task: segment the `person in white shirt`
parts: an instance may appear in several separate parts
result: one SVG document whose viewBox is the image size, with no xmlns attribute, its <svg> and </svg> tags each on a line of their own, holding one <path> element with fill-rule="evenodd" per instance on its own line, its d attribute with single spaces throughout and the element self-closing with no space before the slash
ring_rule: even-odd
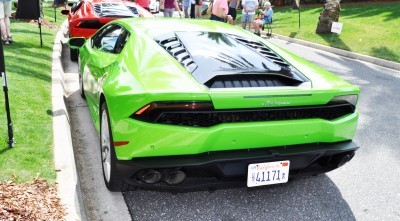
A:
<svg viewBox="0 0 400 221">
<path fill-rule="evenodd" d="M 251 25 L 254 19 L 256 9 L 257 11 L 258 5 L 258 0 L 242 0 L 242 5 L 243 9 L 242 14 L 242 26 L 245 30 L 248 22 L 249 26 L 249 30 L 250 28 L 250 23 Z"/>
</svg>

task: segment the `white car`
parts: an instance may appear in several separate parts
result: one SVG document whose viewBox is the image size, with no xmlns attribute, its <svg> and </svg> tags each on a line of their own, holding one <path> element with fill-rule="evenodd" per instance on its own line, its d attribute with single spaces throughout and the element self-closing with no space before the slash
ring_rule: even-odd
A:
<svg viewBox="0 0 400 221">
<path fill-rule="evenodd" d="M 151 0 L 149 6 L 150 12 L 153 13 L 159 13 L 160 9 L 159 2 L 159 0 Z"/>
</svg>

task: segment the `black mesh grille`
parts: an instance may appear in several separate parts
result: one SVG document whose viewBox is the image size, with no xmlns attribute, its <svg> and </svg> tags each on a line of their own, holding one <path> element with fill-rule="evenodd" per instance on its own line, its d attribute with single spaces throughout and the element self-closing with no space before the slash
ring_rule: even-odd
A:
<svg viewBox="0 0 400 221">
<path fill-rule="evenodd" d="M 297 86 L 304 82 L 302 81 L 277 74 L 273 75 L 259 74 L 247 74 L 243 75 L 238 74 L 234 75 L 223 75 L 217 76 L 211 79 L 204 84 L 210 88 L 229 88 L 252 87 L 269 87 L 290 86 Z"/>
<path fill-rule="evenodd" d="M 167 51 L 190 72 L 191 72 L 197 68 L 197 66 L 193 60 L 193 59 L 179 39 L 176 37 L 173 37 L 157 42 Z"/>
<path fill-rule="evenodd" d="M 223 123 L 245 122 L 270 121 L 304 119 L 318 118 L 328 120 L 332 120 L 348 114 L 353 113 L 355 109 L 353 105 L 347 103 L 343 104 L 330 104 L 323 106 L 315 106 L 295 107 L 279 108 L 257 109 L 234 110 L 208 111 L 178 111 L 164 112 L 160 113 L 152 123 L 169 124 L 174 125 L 187 126 L 208 127 Z"/>
</svg>

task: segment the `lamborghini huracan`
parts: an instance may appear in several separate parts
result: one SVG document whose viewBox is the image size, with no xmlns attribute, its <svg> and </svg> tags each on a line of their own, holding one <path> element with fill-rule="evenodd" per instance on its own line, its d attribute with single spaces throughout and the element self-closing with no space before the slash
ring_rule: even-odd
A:
<svg viewBox="0 0 400 221">
<path fill-rule="evenodd" d="M 357 101 L 360 92 L 359 88 L 331 73 L 247 31 L 224 23 L 205 20 L 161 19 L 121 19 L 110 22 L 90 38 L 70 38 L 69 45 L 79 50 L 79 70 L 81 95 L 86 99 L 94 124 L 99 134 L 103 174 L 106 186 L 112 191 L 122 191 L 132 187 L 183 190 L 201 188 L 214 188 L 233 185 L 253 187 L 287 182 L 289 178 L 301 175 L 312 175 L 331 171 L 350 161 L 359 147 L 352 140 L 356 132 L 358 118 Z"/>
</svg>

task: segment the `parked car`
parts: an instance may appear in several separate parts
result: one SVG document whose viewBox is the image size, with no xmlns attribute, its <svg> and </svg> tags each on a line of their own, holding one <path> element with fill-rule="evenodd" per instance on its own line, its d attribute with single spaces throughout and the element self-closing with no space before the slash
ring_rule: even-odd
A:
<svg viewBox="0 0 400 221">
<path fill-rule="evenodd" d="M 151 0 L 149 6 L 150 12 L 153 13 L 159 13 L 160 11 L 159 0 Z"/>
<path fill-rule="evenodd" d="M 71 6 L 71 10 L 62 10 L 62 14 L 68 15 L 69 33 L 69 37 L 83 37 L 88 38 L 94 34 L 97 30 L 105 24 L 113 20 L 121 18 L 132 17 L 154 17 L 151 13 L 146 10 L 135 3 L 130 1 L 118 0 L 83 0 L 77 2 Z M 70 52 L 71 60 L 77 61 L 78 56 L 76 50 L 71 49 Z"/>
<path fill-rule="evenodd" d="M 228 186 L 232 184 L 245 185 L 249 187 L 288 182 L 289 177 L 322 173 L 338 168 L 353 158 L 358 146 L 352 140 L 355 134 L 359 115 L 356 106 L 359 93 L 359 88 L 341 79 L 335 75 L 245 30 L 221 22 L 198 20 L 160 19 L 121 19 L 108 23 L 90 38 L 73 38 L 68 41 L 72 48 L 79 48 L 79 74 L 81 95 L 86 98 L 92 119 L 100 137 L 101 159 L 105 183 L 109 190 L 116 191 L 126 190 L 128 186 L 147 188 L 183 190 L 204 187 Z"/>
</svg>

